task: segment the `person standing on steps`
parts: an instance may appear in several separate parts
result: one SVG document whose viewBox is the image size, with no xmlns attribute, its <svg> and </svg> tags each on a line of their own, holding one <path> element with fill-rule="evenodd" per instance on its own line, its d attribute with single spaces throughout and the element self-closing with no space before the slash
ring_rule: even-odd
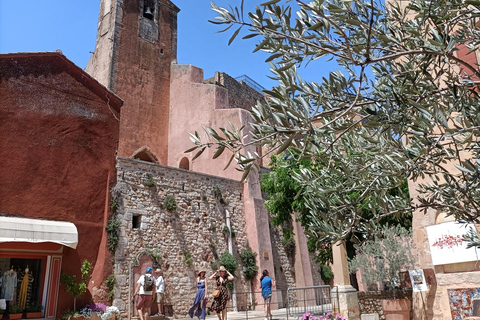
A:
<svg viewBox="0 0 480 320">
<path fill-rule="evenodd" d="M 271 310 L 272 286 L 275 287 L 276 285 L 275 279 L 272 279 L 269 275 L 269 274 L 268 270 L 264 270 L 260 279 L 262 291 L 262 297 L 264 298 L 265 320 L 267 320 L 272 317 Z"/>
<path fill-rule="evenodd" d="M 216 280 L 218 294 L 216 298 L 214 293 L 214 300 L 210 309 L 216 312 L 219 320 L 225 320 L 226 310 L 226 305 L 228 301 L 229 297 L 227 286 L 228 281 L 233 281 L 234 277 L 223 265 L 208 279 L 212 280 Z"/>
<path fill-rule="evenodd" d="M 161 315 L 160 316 L 164 314 L 163 305 L 164 307 L 164 299 L 165 281 L 163 277 L 163 273 L 161 269 L 157 268 L 155 271 L 157 277 L 155 285 L 156 289 L 156 304 L 157 302 L 158 311 L 157 315 Z"/>
<path fill-rule="evenodd" d="M 197 290 L 196 294 L 192 308 L 190 308 L 189 313 L 191 319 L 194 315 L 201 320 L 205 319 L 206 315 L 206 306 L 208 298 L 207 297 L 208 293 L 207 282 L 205 277 L 206 271 L 201 269 L 198 274 L 197 283 Z"/>
<path fill-rule="evenodd" d="M 141 276 L 137 282 L 137 284 L 133 298 L 135 301 L 135 297 L 139 296 L 137 303 L 137 313 L 140 320 L 147 320 L 150 313 L 150 308 L 152 303 L 153 293 L 155 289 L 155 278 L 151 274 L 152 268 L 147 266 L 145 274 Z"/>
</svg>

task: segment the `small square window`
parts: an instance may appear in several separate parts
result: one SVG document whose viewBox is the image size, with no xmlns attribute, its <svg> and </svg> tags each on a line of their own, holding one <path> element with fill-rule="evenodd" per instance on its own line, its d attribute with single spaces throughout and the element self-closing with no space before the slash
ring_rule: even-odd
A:
<svg viewBox="0 0 480 320">
<path fill-rule="evenodd" d="M 141 215 L 133 215 L 132 218 L 132 228 L 138 229 L 139 227 L 140 229 L 141 223 Z"/>
</svg>

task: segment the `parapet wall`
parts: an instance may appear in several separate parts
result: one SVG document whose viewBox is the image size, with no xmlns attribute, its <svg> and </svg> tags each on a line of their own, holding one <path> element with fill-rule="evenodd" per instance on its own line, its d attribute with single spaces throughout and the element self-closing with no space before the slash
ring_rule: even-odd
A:
<svg viewBox="0 0 480 320">
<path fill-rule="evenodd" d="M 257 101 L 263 101 L 264 99 L 263 95 L 244 83 L 239 82 L 227 74 L 223 72 L 216 72 L 214 77 L 205 80 L 204 82 L 206 83 L 219 85 L 223 87 L 228 90 L 228 102 L 229 108 L 238 108 L 250 111 L 256 105 Z"/>
</svg>

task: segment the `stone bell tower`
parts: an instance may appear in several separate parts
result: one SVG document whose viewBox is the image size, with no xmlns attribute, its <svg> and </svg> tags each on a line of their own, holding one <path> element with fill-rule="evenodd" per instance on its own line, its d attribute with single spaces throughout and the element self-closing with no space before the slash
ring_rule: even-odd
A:
<svg viewBox="0 0 480 320">
<path fill-rule="evenodd" d="M 95 50 L 85 70 L 101 83 L 124 100 L 120 121 L 120 134 L 118 152 L 118 156 L 133 157 L 167 165 L 170 88 L 170 64 L 176 61 L 177 33 L 177 14 L 179 10 L 170 0 L 101 0 L 96 45 Z"/>
</svg>

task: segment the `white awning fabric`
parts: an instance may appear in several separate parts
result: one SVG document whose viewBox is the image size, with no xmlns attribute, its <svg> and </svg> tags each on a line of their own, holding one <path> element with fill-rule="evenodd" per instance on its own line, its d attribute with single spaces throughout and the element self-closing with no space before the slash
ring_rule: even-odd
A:
<svg viewBox="0 0 480 320">
<path fill-rule="evenodd" d="M 51 242 L 60 244 L 75 249 L 78 243 L 78 234 L 76 226 L 73 223 L 61 221 L 53 221 L 47 220 L 0 216 L 0 243 L 5 242 L 27 242 L 34 243 Z"/>
</svg>

